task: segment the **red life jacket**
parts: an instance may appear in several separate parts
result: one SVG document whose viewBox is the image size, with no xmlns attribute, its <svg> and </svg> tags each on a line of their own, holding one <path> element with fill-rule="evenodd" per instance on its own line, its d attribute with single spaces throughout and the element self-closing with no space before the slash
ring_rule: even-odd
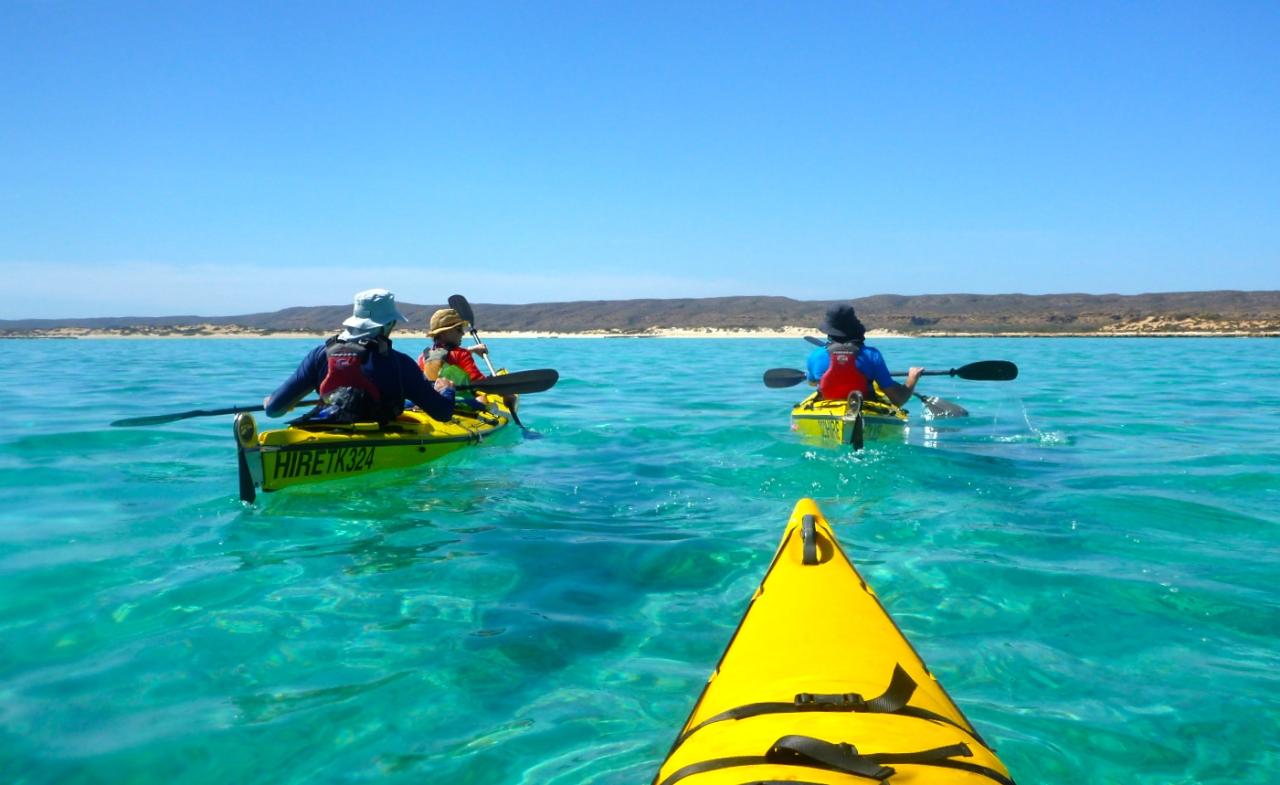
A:
<svg viewBox="0 0 1280 785">
<path fill-rule="evenodd" d="M 365 392 L 375 402 L 381 402 L 381 392 L 373 381 L 366 376 L 363 366 L 370 352 L 370 344 L 365 341 L 330 341 L 325 348 L 327 359 L 327 374 L 320 384 L 318 390 L 323 399 L 328 401 L 334 393 L 344 388 L 351 388 Z"/>
<path fill-rule="evenodd" d="M 870 397 L 870 387 L 867 377 L 856 367 L 856 361 L 862 345 L 854 343 L 843 344 L 833 343 L 827 347 L 830 358 L 830 365 L 819 381 L 818 389 L 822 398 L 832 400 L 845 400 L 852 391 L 858 391 L 865 397 Z"/>
</svg>

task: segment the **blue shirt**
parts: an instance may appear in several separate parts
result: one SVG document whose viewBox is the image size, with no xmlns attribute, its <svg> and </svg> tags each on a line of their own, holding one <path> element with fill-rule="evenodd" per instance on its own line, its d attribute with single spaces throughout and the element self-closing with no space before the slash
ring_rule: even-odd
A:
<svg viewBox="0 0 1280 785">
<path fill-rule="evenodd" d="M 365 375 L 377 386 L 384 400 L 393 410 L 402 409 L 403 401 L 408 399 L 437 421 L 446 421 L 452 417 L 454 410 L 454 393 L 452 389 L 443 394 L 436 391 L 413 359 L 392 348 L 384 354 L 371 350 L 363 367 Z M 328 372 L 328 359 L 323 344 L 310 352 L 287 381 L 271 394 L 266 410 L 268 417 L 279 417 L 308 394 L 318 389 Z"/>
<path fill-rule="evenodd" d="M 877 349 L 864 345 L 855 362 L 856 367 L 870 382 L 874 381 L 882 391 L 886 391 L 893 385 L 900 384 L 892 378 L 882 355 Z M 817 383 L 830 366 L 830 355 L 826 347 L 817 347 L 809 354 L 807 362 L 807 380 Z"/>
</svg>

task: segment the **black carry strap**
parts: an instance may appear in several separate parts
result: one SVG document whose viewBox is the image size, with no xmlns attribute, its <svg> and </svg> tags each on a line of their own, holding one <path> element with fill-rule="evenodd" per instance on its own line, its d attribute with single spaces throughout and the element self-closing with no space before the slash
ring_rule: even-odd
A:
<svg viewBox="0 0 1280 785">
<path fill-rule="evenodd" d="M 844 743 L 837 744 L 806 736 L 792 735 L 780 738 L 771 746 L 765 757 L 771 763 L 812 767 L 841 772 L 882 782 L 896 772 L 890 767 L 882 765 L 869 756 L 860 755 L 852 744 Z M 966 747 L 964 753 L 969 754 Z"/>
<path fill-rule="evenodd" d="M 907 705 L 917 686 L 913 679 L 900 665 L 896 665 L 889 685 L 883 694 L 868 701 L 857 693 L 824 694 L 798 693 L 792 702 L 763 702 L 734 707 L 706 719 L 682 734 L 675 743 L 676 748 L 691 735 L 707 725 L 724 720 L 738 720 L 768 714 L 812 712 L 839 712 L 895 714 L 949 724 L 982 741 L 975 732 L 958 724 L 949 718 L 926 709 Z"/>
<path fill-rule="evenodd" d="M 1010 778 L 991 768 L 954 759 L 958 757 L 973 757 L 967 744 L 959 743 L 915 752 L 895 753 L 887 752 L 862 755 L 849 743 L 836 744 L 804 736 L 786 736 L 774 743 L 766 757 L 777 763 L 797 762 L 801 765 L 810 765 L 883 781 L 896 772 L 891 766 L 883 765 L 873 768 L 878 764 L 920 765 L 950 768 L 972 772 L 1004 785 L 1015 785 Z"/>
<path fill-rule="evenodd" d="M 806 736 L 792 735 L 779 738 L 763 756 L 738 756 L 713 759 L 688 765 L 672 773 L 659 785 L 671 785 L 692 775 L 725 768 L 760 765 L 791 766 L 837 772 L 883 782 L 895 774 L 896 770 L 888 764 L 936 766 L 964 770 L 984 776 L 1002 785 L 1016 785 L 1011 779 L 988 767 L 956 760 L 955 757 L 971 757 L 972 753 L 966 744 L 960 743 L 916 752 L 860 754 L 854 745 L 846 743 L 833 743 Z"/>
</svg>

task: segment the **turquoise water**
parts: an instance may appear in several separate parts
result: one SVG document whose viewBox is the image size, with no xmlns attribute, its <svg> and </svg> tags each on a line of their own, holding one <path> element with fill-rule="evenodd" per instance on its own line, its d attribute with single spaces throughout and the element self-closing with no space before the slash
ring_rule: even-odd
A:
<svg viewBox="0 0 1280 785">
<path fill-rule="evenodd" d="M 134 430 L 104 427 L 118 417 L 256 402 L 290 372 L 310 341 L 6 341 L 0 381 L 0 747 L 0 779 L 21 783 L 644 783 L 652 776 L 761 577 L 795 499 L 816 497 L 864 573 L 939 678 L 1023 783 L 1273 783 L 1280 755 L 1280 343 L 1259 339 L 945 339 L 880 341 L 891 364 L 948 367 L 979 359 L 1013 359 L 1023 374 L 1011 384 L 928 378 L 920 389 L 964 404 L 974 417 L 935 431 L 914 415 L 906 441 L 872 443 L 862 455 L 800 443 L 788 430 L 787 411 L 799 390 L 766 390 L 758 380 L 766 367 L 802 365 L 808 346 L 788 340 L 542 340 L 492 340 L 496 359 L 511 368 L 558 367 L 563 379 L 553 391 L 525 398 L 524 419 L 542 438 L 510 435 L 425 469 L 265 495 L 253 509 L 239 504 L 229 417 Z M 701 385 L 672 370 L 702 368 Z"/>
</svg>

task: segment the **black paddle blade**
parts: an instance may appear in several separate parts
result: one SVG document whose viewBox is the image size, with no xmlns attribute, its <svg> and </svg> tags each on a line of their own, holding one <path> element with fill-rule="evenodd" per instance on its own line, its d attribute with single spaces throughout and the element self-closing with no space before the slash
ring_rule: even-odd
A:
<svg viewBox="0 0 1280 785">
<path fill-rule="evenodd" d="M 549 389 L 557 383 L 560 374 L 554 369 L 534 369 L 485 378 L 468 384 L 455 386 L 460 390 L 479 390 L 487 392 L 503 394 L 520 394 L 541 392 Z"/>
<path fill-rule="evenodd" d="M 815 346 L 827 346 L 828 342 L 824 339 L 813 336 L 805 336 L 804 339 L 807 342 Z"/>
<path fill-rule="evenodd" d="M 256 500 L 256 490 L 247 462 L 243 449 L 238 450 L 238 472 L 240 499 L 244 502 L 251 504 Z"/>
<path fill-rule="evenodd" d="M 958 404 L 936 396 L 926 396 L 916 393 L 916 395 L 924 404 L 931 416 L 939 418 L 962 417 L 969 417 L 969 412 Z"/>
<path fill-rule="evenodd" d="M 456 311 L 463 320 L 470 324 L 474 325 L 474 313 L 467 299 L 462 294 L 453 294 L 448 299 L 448 305 Z"/>
<path fill-rule="evenodd" d="M 772 388 L 783 388 L 795 386 L 805 379 L 806 374 L 802 371 L 794 369 L 782 368 L 768 369 L 764 374 L 763 379 L 765 386 Z"/>
<path fill-rule="evenodd" d="M 1017 379 L 1018 371 L 1016 364 L 1006 361 L 994 360 L 976 362 L 952 370 L 950 374 L 968 380 L 1005 381 Z"/>
</svg>

